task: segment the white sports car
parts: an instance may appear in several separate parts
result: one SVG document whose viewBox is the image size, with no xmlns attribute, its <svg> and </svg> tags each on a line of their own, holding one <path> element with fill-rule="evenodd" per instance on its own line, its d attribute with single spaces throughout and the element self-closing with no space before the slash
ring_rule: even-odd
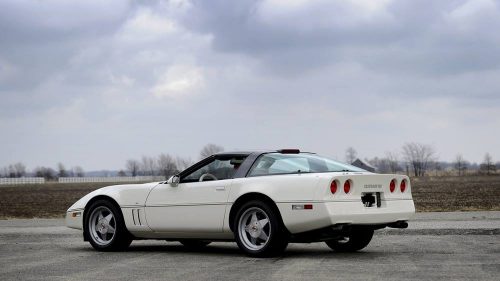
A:
<svg viewBox="0 0 500 281">
<path fill-rule="evenodd" d="M 83 236 L 96 250 L 107 251 L 124 250 L 135 239 L 164 239 L 168 241 L 179 241 L 187 247 L 204 247 L 212 241 L 236 241 L 240 249 L 249 255 L 258 257 L 275 255 L 283 252 L 289 242 L 306 243 L 323 241 L 335 251 L 356 251 L 368 246 L 375 230 L 387 227 L 407 228 L 407 221 L 415 212 L 409 178 L 403 175 L 389 174 L 376 174 L 310 153 L 302 153 L 294 148 L 274 151 L 246 152 L 230 152 L 215 154 L 197 163 L 164 182 L 110 186 L 96 190 L 83 197 L 68 209 L 66 217 L 67 226 L 83 230 Z"/>
</svg>

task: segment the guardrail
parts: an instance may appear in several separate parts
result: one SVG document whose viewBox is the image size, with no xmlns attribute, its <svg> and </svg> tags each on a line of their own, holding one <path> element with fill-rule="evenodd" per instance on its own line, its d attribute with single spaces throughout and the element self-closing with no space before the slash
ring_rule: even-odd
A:
<svg viewBox="0 0 500 281">
<path fill-rule="evenodd" d="M 22 177 L 20 178 L 0 178 L 0 185 L 4 185 L 23 184 L 43 184 L 45 183 L 45 179 L 42 177 Z"/>
</svg>

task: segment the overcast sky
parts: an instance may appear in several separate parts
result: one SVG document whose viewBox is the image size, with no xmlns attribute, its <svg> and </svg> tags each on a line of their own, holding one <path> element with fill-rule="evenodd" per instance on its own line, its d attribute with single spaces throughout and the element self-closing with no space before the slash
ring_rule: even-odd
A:
<svg viewBox="0 0 500 281">
<path fill-rule="evenodd" d="M 412 1 L 334 0 L 192 1 L 187 0 L 159 1 L 90 0 L 82 1 L 48 0 L 1 0 L 0 5 L 0 167 L 20 160 L 31 169 L 40 165 L 56 166 L 59 161 L 69 166 L 80 165 L 86 170 L 123 168 L 126 160 L 164 152 L 197 160 L 200 149 L 207 143 L 217 143 L 228 150 L 295 147 L 342 159 L 348 146 L 354 147 L 362 157 L 382 156 L 388 151 L 400 153 L 402 144 L 411 141 L 434 145 L 440 160 L 452 161 L 459 152 L 468 160 L 480 162 L 488 151 L 497 162 L 500 158 L 500 0 L 416 0 Z"/>
</svg>

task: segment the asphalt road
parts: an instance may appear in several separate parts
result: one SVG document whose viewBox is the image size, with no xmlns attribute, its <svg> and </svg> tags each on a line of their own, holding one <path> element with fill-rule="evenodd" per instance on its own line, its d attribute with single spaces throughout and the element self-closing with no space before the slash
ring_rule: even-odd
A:
<svg viewBox="0 0 500 281">
<path fill-rule="evenodd" d="M 469 212 L 465 213 L 431 213 L 417 214 L 407 230 L 379 230 L 369 246 L 361 252 L 348 254 L 332 252 L 324 243 L 304 244 L 291 244 L 284 255 L 278 258 L 264 259 L 249 258 L 240 253 L 235 243 L 214 243 L 202 251 L 188 251 L 178 243 L 161 241 L 138 241 L 133 243 L 129 251 L 118 253 L 102 253 L 94 251 L 88 243 L 82 241 L 79 231 L 65 228 L 62 220 L 0 220 L 0 280 L 383 280 L 500 280 L 500 212 Z"/>
</svg>

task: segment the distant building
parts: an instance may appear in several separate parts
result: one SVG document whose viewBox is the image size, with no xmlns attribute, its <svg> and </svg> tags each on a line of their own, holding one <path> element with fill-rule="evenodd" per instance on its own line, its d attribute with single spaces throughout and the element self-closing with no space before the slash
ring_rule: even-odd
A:
<svg viewBox="0 0 500 281">
<path fill-rule="evenodd" d="M 366 170 L 370 172 L 375 172 L 376 168 L 371 165 L 365 161 L 362 160 L 358 158 L 350 165 L 352 165 L 362 169 Z"/>
</svg>

